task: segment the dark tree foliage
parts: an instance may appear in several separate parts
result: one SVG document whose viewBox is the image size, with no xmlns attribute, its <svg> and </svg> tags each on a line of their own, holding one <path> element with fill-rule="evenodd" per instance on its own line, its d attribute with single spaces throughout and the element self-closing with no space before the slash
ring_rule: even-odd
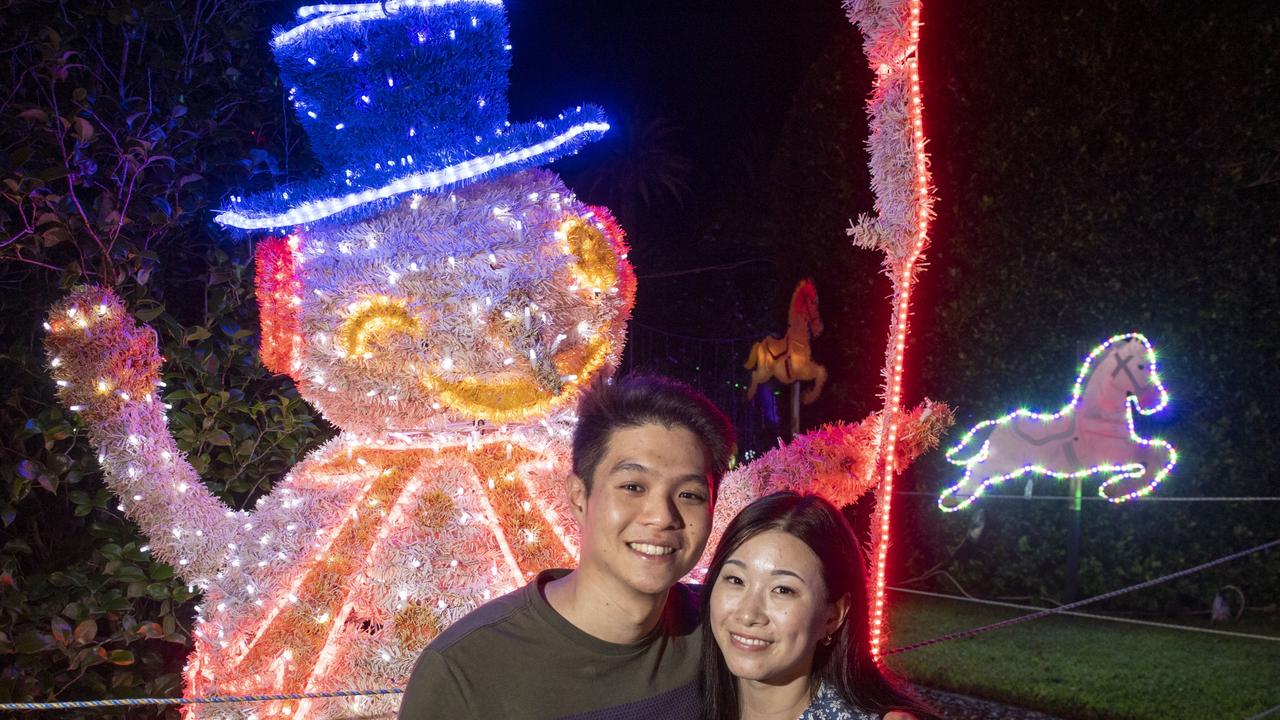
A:
<svg viewBox="0 0 1280 720">
<path fill-rule="evenodd" d="M 104 485 L 92 450 L 75 420 L 55 404 L 41 346 L 43 313 L 71 286 L 87 282 L 113 286 L 139 318 L 157 329 L 161 339 L 172 433 L 211 487 L 237 508 L 251 502 L 324 433 L 289 383 L 269 375 L 258 362 L 249 242 L 218 236 L 208 214 L 230 188 L 272 183 L 284 173 L 273 158 L 288 158 L 298 131 L 285 123 L 276 74 L 267 49 L 267 23 L 243 0 L 80 2 L 23 1 L 4 3 L 0 95 L 0 263 L 0 393 L 0 701 L 159 696 L 177 693 L 189 635 L 194 592 L 165 564 L 154 561 Z M 129 717 L 155 716 L 165 711 L 133 711 Z"/>
<path fill-rule="evenodd" d="M 958 407 L 953 438 L 973 424 L 1020 406 L 1056 408 L 1066 401 L 1079 361 L 1093 346 L 1118 332 L 1141 330 L 1156 344 L 1173 403 L 1161 416 L 1139 419 L 1140 433 L 1168 437 L 1183 458 L 1159 496 L 1276 496 L 1280 443 L 1275 370 L 1280 351 L 1280 18 L 1267 3 L 1151 2 L 1024 3 L 925 3 L 922 76 L 939 214 L 916 298 L 907 373 L 907 401 L 928 394 Z M 815 348 L 832 372 L 832 393 L 818 409 L 824 418 L 859 417 L 874 403 L 889 284 L 841 238 L 840 223 L 868 207 L 856 103 L 868 89 L 857 36 L 840 34 L 797 93 L 780 157 L 776 193 L 787 200 L 772 210 L 782 274 L 816 274 L 829 333 Z M 895 576 L 903 581 L 941 565 L 969 592 L 985 596 L 1062 599 L 1069 518 L 1066 503 L 983 499 L 984 532 L 948 559 L 969 528 L 976 511 L 942 515 L 932 496 L 959 477 L 937 452 L 911 469 L 898 488 L 932 494 L 898 499 Z M 1196 564 L 1276 537 L 1275 503 L 1133 503 L 1123 506 L 1084 504 L 1080 596 L 1096 594 Z M 1280 554 L 1273 551 L 1116 601 L 1112 607 L 1156 611 L 1204 610 L 1223 585 L 1240 586 L 1252 607 L 1280 601 Z M 1036 494 L 1066 494 L 1066 483 L 1037 479 Z M 936 574 L 918 587 L 955 592 L 955 584 Z M 1021 496 L 1025 482 L 1003 491 Z"/>
</svg>

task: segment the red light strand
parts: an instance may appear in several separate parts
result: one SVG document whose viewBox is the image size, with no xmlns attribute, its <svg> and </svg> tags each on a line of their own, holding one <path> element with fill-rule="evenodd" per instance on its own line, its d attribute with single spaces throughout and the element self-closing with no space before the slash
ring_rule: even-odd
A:
<svg viewBox="0 0 1280 720">
<path fill-rule="evenodd" d="M 888 542 L 890 536 L 894 465 L 902 390 L 911 287 L 914 279 L 915 264 L 927 243 L 930 208 L 929 185 L 923 127 L 918 55 L 921 0 L 910 0 L 909 5 L 910 43 L 903 60 L 910 77 L 908 113 L 912 124 L 912 146 L 915 156 L 914 210 L 916 221 L 914 242 L 895 279 L 896 311 L 893 317 L 892 352 L 888 363 L 886 403 L 883 415 L 885 422 L 880 450 L 884 465 L 878 496 L 879 536 L 875 547 L 874 576 L 871 606 L 871 649 L 873 657 L 878 660 L 887 635 L 884 626 L 884 604 Z"/>
</svg>

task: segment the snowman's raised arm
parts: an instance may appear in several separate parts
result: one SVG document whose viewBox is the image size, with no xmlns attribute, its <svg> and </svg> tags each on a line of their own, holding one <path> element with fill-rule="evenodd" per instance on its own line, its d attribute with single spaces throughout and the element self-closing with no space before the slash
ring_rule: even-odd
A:
<svg viewBox="0 0 1280 720">
<path fill-rule="evenodd" d="M 798 436 L 792 443 L 775 448 L 753 461 L 728 472 L 722 480 L 715 509 L 711 536 L 698 569 L 704 569 L 729 522 L 744 508 L 756 499 L 778 491 L 791 491 L 821 495 L 839 507 L 852 503 L 876 484 L 879 475 L 869 471 L 868 463 L 873 462 L 875 442 L 880 429 L 880 414 L 875 414 L 856 424 L 835 423 Z M 925 400 L 920 406 L 900 416 L 895 466 L 900 470 L 920 455 L 936 447 L 942 435 L 953 424 L 953 413 L 946 404 Z"/>
<path fill-rule="evenodd" d="M 206 488 L 169 434 L 162 403 L 156 392 L 162 359 L 158 352 L 155 331 L 134 321 L 112 290 L 90 286 L 75 291 L 52 309 L 47 324 L 46 350 L 61 402 L 82 419 L 105 473 L 106 482 L 119 498 L 126 515 L 140 526 L 155 556 L 173 565 L 177 573 L 189 582 L 201 584 L 219 570 L 227 556 L 227 547 L 246 515 L 234 512 Z"/>
</svg>

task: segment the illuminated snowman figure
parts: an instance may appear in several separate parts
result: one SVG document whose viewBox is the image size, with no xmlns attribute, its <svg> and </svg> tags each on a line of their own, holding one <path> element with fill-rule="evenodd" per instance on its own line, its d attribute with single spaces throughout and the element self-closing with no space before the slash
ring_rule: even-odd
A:
<svg viewBox="0 0 1280 720">
<path fill-rule="evenodd" d="M 635 292 L 622 233 L 606 210 L 581 204 L 556 175 L 534 167 L 573 151 L 609 128 L 597 107 L 576 107 L 547 122 L 507 122 L 508 26 L 500 2 L 427 2 L 302 8 L 299 25 L 277 35 L 272 45 L 291 99 L 330 177 L 234 202 L 218 222 L 245 230 L 280 229 L 256 249 L 263 364 L 294 379 L 302 396 L 343 432 L 293 469 L 250 513 L 232 511 L 208 492 L 169 436 L 161 402 L 154 332 L 135 323 L 112 293 L 92 288 L 76 292 L 51 313 L 48 349 L 63 400 L 83 416 L 112 487 L 150 541 L 151 550 L 203 593 L 186 679 L 188 696 L 402 686 L 419 651 L 438 631 L 486 600 L 521 585 L 541 568 L 571 566 L 576 549 L 564 489 L 575 398 L 586 384 L 616 367 Z M 399 698 L 385 696 L 194 709 L 199 717 L 327 717 L 393 711 Z"/>
<path fill-rule="evenodd" d="M 133 320 L 115 294 L 97 287 L 78 290 L 51 311 L 47 349 L 61 400 L 81 416 L 120 505 L 150 541 L 150 550 L 202 593 L 186 674 L 185 696 L 292 693 L 403 687 L 420 651 L 439 631 L 487 600 L 524 584 L 540 569 L 573 565 L 577 541 L 565 491 L 575 401 L 587 384 L 615 370 L 636 288 L 622 232 L 605 209 L 586 206 L 551 172 L 534 167 L 570 152 L 609 129 L 599 108 L 581 105 L 545 122 L 507 122 L 507 24 L 500 1 L 417 0 L 395 4 L 329 5 L 299 10 L 300 24 L 277 35 L 272 45 L 289 95 L 330 177 L 235 201 L 218 222 L 240 229 L 277 231 L 258 244 L 256 276 L 264 365 L 293 379 L 303 397 L 342 431 L 281 479 L 251 512 L 233 511 L 209 492 L 169 435 L 161 396 L 155 332 Z M 828 426 L 725 476 L 712 534 L 752 498 L 780 488 L 814 489 L 841 503 L 867 490 L 865 465 L 881 419 L 873 415 L 858 426 Z M 386 695 L 188 708 L 189 717 L 319 718 L 392 716 L 400 698 Z M 900 421 L 914 429 L 898 448 L 904 463 L 930 447 L 951 419 L 945 407 L 926 406 Z"/>
</svg>

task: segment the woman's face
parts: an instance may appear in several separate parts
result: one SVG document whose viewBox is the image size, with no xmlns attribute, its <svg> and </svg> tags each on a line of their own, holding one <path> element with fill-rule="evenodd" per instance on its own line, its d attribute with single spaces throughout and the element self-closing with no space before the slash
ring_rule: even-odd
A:
<svg viewBox="0 0 1280 720">
<path fill-rule="evenodd" d="M 729 556 L 713 585 L 710 600 L 710 620 L 714 637 L 731 673 L 739 679 L 771 684 L 783 684 L 809 675 L 817 643 L 840 625 L 847 606 L 843 598 L 834 604 L 828 601 L 819 558 L 803 541 L 788 533 L 772 530 L 757 535 L 745 542 Z"/>
</svg>

